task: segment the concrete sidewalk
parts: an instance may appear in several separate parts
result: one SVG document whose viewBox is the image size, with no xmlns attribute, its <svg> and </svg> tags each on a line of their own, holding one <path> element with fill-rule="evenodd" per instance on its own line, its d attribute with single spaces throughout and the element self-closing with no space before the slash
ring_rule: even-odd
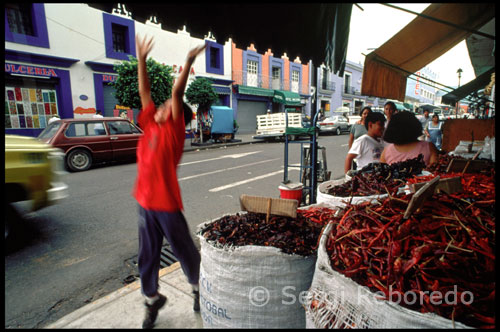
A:
<svg viewBox="0 0 500 332">
<path fill-rule="evenodd" d="M 142 328 L 142 323 L 145 314 L 144 299 L 141 293 L 140 279 L 130 284 L 71 313 L 44 328 L 48 329 L 55 328 Z M 201 314 L 193 311 L 194 297 L 190 286 L 178 262 L 161 270 L 159 282 L 159 292 L 167 297 L 167 303 L 159 312 L 154 328 L 203 328 Z"/>
</svg>

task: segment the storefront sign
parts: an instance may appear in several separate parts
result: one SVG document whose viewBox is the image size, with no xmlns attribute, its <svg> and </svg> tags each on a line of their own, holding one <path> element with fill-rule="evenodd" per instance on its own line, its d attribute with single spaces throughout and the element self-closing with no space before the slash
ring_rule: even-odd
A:
<svg viewBox="0 0 500 332">
<path fill-rule="evenodd" d="M 420 72 L 416 72 L 417 77 L 416 80 L 415 91 L 415 95 L 419 95 L 420 86 L 419 81 L 420 77 L 418 76 L 420 76 Z"/>
<path fill-rule="evenodd" d="M 102 77 L 102 81 L 105 82 L 112 82 L 116 81 L 117 77 L 118 76 L 114 75 L 103 74 Z"/>
<path fill-rule="evenodd" d="M 180 74 L 182 72 L 183 68 L 182 66 L 178 67 L 177 65 L 173 65 L 172 68 L 173 68 L 173 72 L 177 74 Z M 191 67 L 190 74 L 191 75 L 195 75 L 195 72 L 193 67 Z"/>
<path fill-rule="evenodd" d="M 42 67 L 13 64 L 5 63 L 5 73 L 20 74 L 26 75 L 41 76 L 58 77 L 54 69 Z"/>
</svg>

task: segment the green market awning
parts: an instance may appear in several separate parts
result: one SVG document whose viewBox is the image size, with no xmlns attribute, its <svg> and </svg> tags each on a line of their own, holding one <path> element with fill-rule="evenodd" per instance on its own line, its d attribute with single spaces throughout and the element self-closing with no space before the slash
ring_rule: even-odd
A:
<svg viewBox="0 0 500 332">
<path fill-rule="evenodd" d="M 274 93 L 273 102 L 281 103 L 285 105 L 297 106 L 301 106 L 302 105 L 300 101 L 301 99 L 299 94 L 294 92 L 288 91 L 278 90 L 274 90 Z"/>
<path fill-rule="evenodd" d="M 403 105 L 406 109 L 410 110 L 414 110 L 412 109 L 414 108 L 412 104 L 407 103 L 403 103 Z"/>
<path fill-rule="evenodd" d="M 267 89 L 255 87 L 245 86 L 238 85 L 238 92 L 241 94 L 253 95 L 260 96 L 269 97 L 273 97 L 274 95 L 274 90 Z"/>
</svg>

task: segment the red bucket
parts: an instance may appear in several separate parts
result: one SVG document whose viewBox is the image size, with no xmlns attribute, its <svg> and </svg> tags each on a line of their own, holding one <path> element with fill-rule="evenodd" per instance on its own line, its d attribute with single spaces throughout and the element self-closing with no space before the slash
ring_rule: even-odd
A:
<svg viewBox="0 0 500 332">
<path fill-rule="evenodd" d="M 279 186 L 280 194 L 280 198 L 285 199 L 293 199 L 297 200 L 299 204 L 301 203 L 302 199 L 302 195 L 303 185 L 300 183 L 292 183 L 288 184 L 283 184 Z"/>
</svg>

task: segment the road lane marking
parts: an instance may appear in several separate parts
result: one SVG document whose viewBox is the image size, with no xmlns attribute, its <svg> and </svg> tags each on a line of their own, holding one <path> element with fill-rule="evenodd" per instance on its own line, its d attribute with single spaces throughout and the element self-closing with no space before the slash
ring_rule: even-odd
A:
<svg viewBox="0 0 500 332">
<path fill-rule="evenodd" d="M 255 165 L 268 162 L 279 160 L 281 158 L 278 158 L 274 159 L 266 160 L 248 164 L 218 170 L 204 173 L 197 174 L 185 177 L 178 179 L 178 181 L 181 181 L 190 179 L 203 176 L 214 174 L 227 171 L 236 169 Z"/>
<path fill-rule="evenodd" d="M 179 166 L 189 165 L 192 164 L 205 162 L 210 161 L 218 160 L 222 159 L 229 158 L 235 159 L 243 157 L 257 153 L 259 153 L 262 151 L 255 151 L 251 152 L 237 154 L 225 155 L 215 158 L 212 158 L 208 159 L 195 161 L 179 164 Z"/>
<path fill-rule="evenodd" d="M 342 144 L 341 147 L 349 146 L 348 145 L 348 144 Z"/>
<path fill-rule="evenodd" d="M 262 175 L 252 178 L 236 182 L 222 186 L 210 189 L 209 192 L 216 192 L 231 188 L 237 186 L 244 184 L 262 179 L 279 174 L 284 172 L 284 170 L 280 170 L 274 172 Z"/>
</svg>

